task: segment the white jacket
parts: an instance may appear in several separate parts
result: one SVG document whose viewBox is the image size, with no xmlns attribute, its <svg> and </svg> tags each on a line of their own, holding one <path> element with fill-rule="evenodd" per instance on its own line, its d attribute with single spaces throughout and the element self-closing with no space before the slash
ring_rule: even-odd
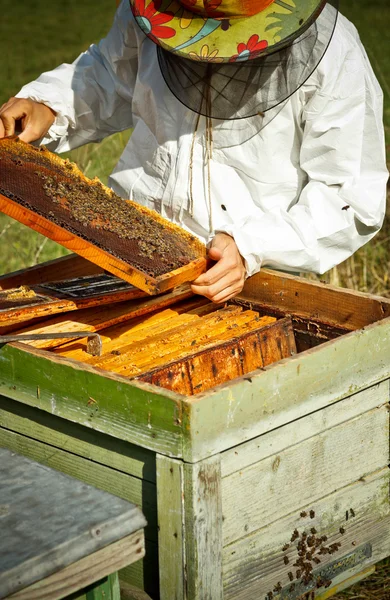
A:
<svg viewBox="0 0 390 600">
<path fill-rule="evenodd" d="M 57 112 L 57 118 L 44 143 L 52 142 L 50 148 L 62 152 L 92 141 L 98 141 L 115 132 L 134 127 L 131 137 L 108 183 L 119 195 L 138 201 L 192 232 L 207 243 L 218 230 L 233 236 L 246 263 L 248 276 L 254 274 L 262 265 L 295 272 L 308 271 L 322 273 L 344 260 L 373 237 L 380 228 L 384 218 L 387 176 L 382 115 L 383 96 L 354 26 L 340 15 L 330 47 L 313 76 L 280 108 L 266 114 L 270 122 L 261 130 L 259 117 L 235 121 L 213 121 L 213 146 L 209 175 L 206 157 L 205 120 L 202 116 L 192 151 L 193 211 L 189 199 L 191 150 L 197 115 L 181 104 L 168 89 L 159 70 L 155 46 L 139 29 L 132 16 L 128 0 L 122 0 L 111 31 L 98 45 L 93 45 L 71 65 L 64 64 L 24 87 L 18 95 L 45 103 Z"/>
</svg>

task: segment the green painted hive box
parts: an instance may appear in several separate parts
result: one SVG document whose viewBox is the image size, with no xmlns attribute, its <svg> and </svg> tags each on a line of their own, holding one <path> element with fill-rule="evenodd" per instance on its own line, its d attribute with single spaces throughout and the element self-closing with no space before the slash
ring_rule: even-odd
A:
<svg viewBox="0 0 390 600">
<path fill-rule="evenodd" d="M 288 275 L 264 270 L 249 280 L 237 302 L 278 317 L 291 315 L 298 354 L 203 393 L 188 397 L 142 382 L 135 382 L 18 342 L 0 346 L 0 444 L 140 505 L 148 521 L 145 559 L 120 572 L 125 598 L 163 600 L 261 600 L 326 597 L 370 574 L 376 562 L 390 555 L 389 444 L 390 300 L 326 286 Z"/>
</svg>

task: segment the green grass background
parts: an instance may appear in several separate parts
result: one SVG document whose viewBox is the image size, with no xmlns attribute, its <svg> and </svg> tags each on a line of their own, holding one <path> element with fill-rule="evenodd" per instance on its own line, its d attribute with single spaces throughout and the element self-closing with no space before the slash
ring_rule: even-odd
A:
<svg viewBox="0 0 390 600">
<path fill-rule="evenodd" d="M 115 0 L 28 0 L 0 0 L 0 105 L 18 91 L 23 84 L 32 80 L 44 71 L 53 68 L 62 62 L 70 62 L 92 43 L 98 41 L 108 31 L 115 12 Z M 390 27 L 390 0 L 376 0 L 370 3 L 359 0 L 345 0 L 341 2 L 342 12 L 355 23 L 359 30 L 386 97 L 385 120 L 388 141 L 390 145 L 390 57 L 389 53 Z M 387 294 L 389 283 L 390 261 L 387 249 L 390 233 L 388 220 L 382 232 L 375 240 L 342 266 L 326 275 L 326 279 L 332 283 L 358 288 L 362 290 Z M 65 249 L 0 214 L 0 274 L 29 266 L 65 254 Z M 71 153 L 71 159 L 76 161 L 84 172 L 91 177 L 98 175 L 104 182 L 116 162 L 129 134 L 124 133 L 110 137 L 100 144 L 86 146 Z"/>
</svg>

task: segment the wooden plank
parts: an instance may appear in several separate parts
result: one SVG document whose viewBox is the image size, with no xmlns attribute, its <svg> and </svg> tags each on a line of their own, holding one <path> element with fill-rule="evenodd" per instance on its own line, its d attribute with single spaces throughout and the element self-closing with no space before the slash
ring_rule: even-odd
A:
<svg viewBox="0 0 390 600">
<path fill-rule="evenodd" d="M 248 279 L 242 292 L 238 297 L 250 301 L 260 302 L 264 307 L 278 308 L 285 313 L 294 314 L 313 321 L 323 321 L 336 324 L 351 330 L 360 328 L 390 316 L 390 301 L 385 298 L 345 289 L 333 287 L 327 284 L 319 283 L 284 273 L 263 269 L 260 273 Z"/>
<path fill-rule="evenodd" d="M 265 522 L 271 523 L 279 519 L 288 512 L 299 509 L 302 504 L 313 503 L 322 497 L 326 491 L 335 490 L 387 465 L 390 457 L 389 444 L 389 414 L 388 407 L 384 406 L 361 415 L 287 449 L 277 455 L 273 455 L 227 477 L 222 480 L 223 513 L 225 517 L 223 531 L 224 546 L 257 529 Z M 238 505 L 241 511 L 236 511 Z"/>
<path fill-rule="evenodd" d="M 142 382 L 132 382 L 110 373 L 103 373 L 91 367 L 51 355 L 47 352 L 31 348 L 26 352 L 24 344 L 9 344 L 0 348 L 0 394 L 74 422 L 115 437 L 164 454 L 177 456 L 181 455 L 182 436 L 181 425 L 182 397 L 168 390 L 164 390 L 164 394 L 158 389 Z"/>
<path fill-rule="evenodd" d="M 183 464 L 179 461 L 158 455 L 156 460 L 157 472 L 157 497 L 158 521 L 160 600 L 184 600 L 185 574 L 183 528 Z"/>
<path fill-rule="evenodd" d="M 318 565 L 312 561 L 314 571 L 342 558 L 367 543 L 371 544 L 372 557 L 359 560 L 354 569 L 359 572 L 390 554 L 390 539 L 388 535 L 390 520 L 389 496 L 388 492 L 390 472 L 387 467 L 383 469 L 330 494 L 315 502 L 301 504 L 299 509 L 292 512 L 271 524 L 265 519 L 258 530 L 225 547 L 223 553 L 224 591 L 224 600 L 251 600 L 255 598 L 265 598 L 279 581 L 283 589 L 289 589 L 291 583 L 287 572 L 293 572 L 295 585 L 297 567 L 292 566 L 297 558 L 297 539 L 293 544 L 290 540 L 295 528 L 300 535 L 305 531 L 310 535 L 310 529 L 314 527 L 317 532 L 316 537 L 326 535 L 328 539 L 322 544 L 327 547 L 334 543 L 342 544 L 334 554 L 324 554 L 318 555 L 321 561 Z M 345 570 L 338 576 L 333 579 L 333 584 L 337 585 L 352 575 L 349 568 L 354 561 L 345 561 Z M 308 515 L 302 519 L 300 515 L 302 510 Z M 308 512 L 312 510 L 314 514 L 313 519 Z M 290 561 L 286 566 L 284 556 Z M 345 533 L 339 532 L 342 527 Z"/>
<path fill-rule="evenodd" d="M 144 556 L 143 537 L 143 532 L 139 531 L 84 558 L 53 575 L 35 584 L 8 597 L 9 600 L 58 600 L 80 590 L 125 566 L 130 563 L 140 559 Z M 111 600 L 119 600 L 118 590 L 113 595 Z"/>
<path fill-rule="evenodd" d="M 107 306 L 90 308 L 78 311 L 72 318 L 66 319 L 62 316 L 54 317 L 42 323 L 20 329 L 17 333 L 32 333 L 36 334 L 43 333 L 45 334 L 78 331 L 99 331 L 108 327 L 131 320 L 154 311 L 162 309 L 173 304 L 178 301 L 192 296 L 192 292 L 188 286 L 183 286 L 165 295 L 152 298 L 134 300 L 115 304 L 108 308 Z M 43 348 L 47 349 L 56 347 L 60 345 L 64 342 L 69 342 L 69 339 L 58 340 L 37 340 L 24 343 L 35 348 Z"/>
<path fill-rule="evenodd" d="M 71 254 L 24 269 L 0 276 L 0 289 L 4 290 L 25 285 L 35 285 L 43 283 L 90 275 L 100 274 L 104 272 L 102 268 L 81 257 L 76 254 Z"/>
<path fill-rule="evenodd" d="M 223 600 L 222 575 L 222 508 L 221 489 L 220 456 L 216 456 L 194 465 L 184 464 L 185 532 L 186 570 L 186 599 L 191 600 Z"/>
<path fill-rule="evenodd" d="M 147 481 L 154 484 L 156 480 L 156 458 L 153 452 L 93 430 L 65 420 L 33 407 L 27 406 L 0 395 L 0 426 L 7 429 L 49 445 L 54 448 L 64 449 L 76 455 Z"/>
<path fill-rule="evenodd" d="M 157 531 L 157 512 L 156 489 L 155 485 L 123 473 L 117 472 L 112 469 L 77 456 L 73 454 L 7 430 L 0 427 L 0 446 L 4 447 L 91 485 L 97 488 L 111 493 L 114 491 L 117 496 L 140 506 L 148 522 L 145 531 L 145 536 L 152 541 L 156 541 Z"/>
<path fill-rule="evenodd" d="M 389 402 L 389 384 L 387 380 L 313 413 L 285 425 L 238 446 L 228 450 L 221 454 L 221 469 L 222 477 L 225 477 L 273 455 L 276 456 L 286 449 L 356 417 L 373 409 L 383 406 Z"/>
<path fill-rule="evenodd" d="M 188 398 L 183 403 L 184 461 L 193 462 L 240 444 L 301 417 L 314 412 L 390 377 L 390 364 L 387 358 L 390 354 L 390 317 L 361 330 L 353 332 L 297 355 L 264 368 L 261 372 L 249 378 L 245 377 L 235 380 L 226 386 Z"/>
</svg>

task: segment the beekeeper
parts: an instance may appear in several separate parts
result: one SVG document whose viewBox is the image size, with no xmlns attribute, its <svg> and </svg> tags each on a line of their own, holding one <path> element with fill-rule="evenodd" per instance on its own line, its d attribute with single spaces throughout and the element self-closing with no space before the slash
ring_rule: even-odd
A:
<svg viewBox="0 0 390 600">
<path fill-rule="evenodd" d="M 292 272 L 324 272 L 343 261 L 375 235 L 384 219 L 387 174 L 382 116 L 382 94 L 354 26 L 337 11 L 337 3 L 324 0 L 140 0 L 122 0 L 109 35 L 80 56 L 72 65 L 64 64 L 27 85 L 0 109 L 0 135 L 12 135 L 17 120 L 21 120 L 21 139 L 30 142 L 38 139 L 60 153 L 129 128 L 135 129 L 108 183 L 118 194 L 152 208 L 209 244 L 209 256 L 217 262 L 193 282 L 193 291 L 221 303 L 241 291 L 245 279 L 265 266 Z"/>
</svg>

